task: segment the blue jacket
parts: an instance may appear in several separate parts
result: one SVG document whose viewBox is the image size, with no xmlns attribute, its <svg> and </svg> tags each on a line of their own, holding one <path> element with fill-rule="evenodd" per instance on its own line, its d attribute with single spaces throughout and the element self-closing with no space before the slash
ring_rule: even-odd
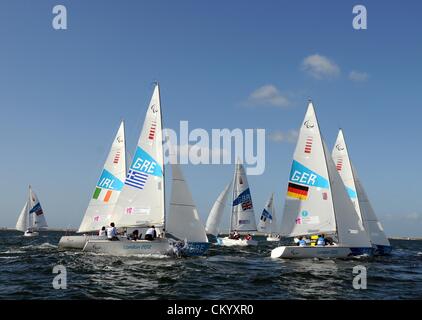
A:
<svg viewBox="0 0 422 320">
<path fill-rule="evenodd" d="M 317 241 L 317 246 L 324 246 L 325 244 L 325 238 L 323 237 L 319 237 Z"/>
</svg>

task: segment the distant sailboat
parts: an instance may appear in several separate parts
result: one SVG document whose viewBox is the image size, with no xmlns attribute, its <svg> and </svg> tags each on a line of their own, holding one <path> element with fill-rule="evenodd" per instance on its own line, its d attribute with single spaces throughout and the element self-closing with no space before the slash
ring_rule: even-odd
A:
<svg viewBox="0 0 422 320">
<path fill-rule="evenodd" d="M 210 244 L 209 244 L 205 229 L 199 217 L 196 205 L 194 204 L 191 193 L 179 165 L 175 163 L 171 164 L 172 170 L 172 187 L 170 207 L 167 219 L 167 232 L 178 239 L 187 241 L 186 247 L 181 254 L 189 256 L 203 255 L 208 249 Z"/>
<path fill-rule="evenodd" d="M 238 161 L 235 168 L 233 183 L 232 209 L 230 223 L 230 234 L 233 232 L 252 232 L 257 231 L 255 216 L 251 194 L 246 174 L 243 165 Z M 217 244 L 224 246 L 248 246 L 252 245 L 255 246 L 259 244 L 256 240 L 243 238 L 235 239 L 229 236 L 230 237 L 217 238 Z"/>
<path fill-rule="evenodd" d="M 44 213 L 39 200 L 35 193 L 32 190 L 31 186 L 29 186 L 29 197 L 22 210 L 20 214 L 16 226 L 16 230 L 24 232 L 24 236 L 30 237 L 35 236 L 39 235 L 38 231 L 44 228 L 48 227 L 44 214 Z"/>
<path fill-rule="evenodd" d="M 100 176 L 96 185 L 91 199 L 80 226 L 77 232 L 80 233 L 93 232 L 97 233 L 103 226 L 107 227 L 114 219 L 114 213 L 116 204 L 124 184 L 126 173 L 126 147 L 124 122 L 122 121 L 115 136 Z M 67 248 L 82 249 L 88 239 L 100 239 L 104 237 L 93 235 L 81 235 L 77 236 L 63 236 L 59 242 L 59 248 Z"/>
<path fill-rule="evenodd" d="M 382 255 L 391 253 L 392 248 L 381 224 L 378 220 L 365 191 L 357 175 L 356 169 L 355 169 L 350 160 L 348 150 L 342 130 L 339 130 L 338 136 L 332 152 L 332 157 L 336 165 L 336 167 L 347 189 L 349 196 L 352 201 L 359 216 L 360 220 L 368 234 L 373 245 L 376 246 L 375 254 Z"/>
<path fill-rule="evenodd" d="M 279 241 L 280 237 L 276 235 L 279 231 L 277 227 L 277 223 L 276 218 L 274 204 L 274 194 L 271 195 L 266 204 L 261 215 L 257 228 L 259 232 L 262 232 L 268 234 L 267 241 Z"/>
<path fill-rule="evenodd" d="M 214 204 L 211 210 L 207 219 L 206 226 L 206 233 L 211 235 L 217 237 L 220 231 L 219 228 L 226 204 L 230 190 L 231 184 L 230 182 L 220 194 Z"/>
<path fill-rule="evenodd" d="M 335 245 L 321 246 L 281 246 L 272 250 L 271 257 L 276 258 L 343 258 L 355 255 L 372 254 L 373 250 L 369 237 L 359 222 L 359 218 L 349 198 L 344 185 L 324 142 L 323 142 L 312 102 L 309 102 L 307 111 L 301 127 L 299 136 L 293 158 L 281 227 L 281 235 L 287 237 L 311 236 L 317 234 L 324 234 L 333 238 Z"/>
</svg>

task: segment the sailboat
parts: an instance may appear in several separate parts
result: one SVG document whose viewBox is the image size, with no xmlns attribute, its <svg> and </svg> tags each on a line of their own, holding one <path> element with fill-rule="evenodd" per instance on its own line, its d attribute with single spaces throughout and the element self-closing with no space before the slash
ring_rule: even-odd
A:
<svg viewBox="0 0 422 320">
<path fill-rule="evenodd" d="M 349 155 L 348 150 L 342 130 L 340 128 L 332 153 L 332 157 L 339 173 L 345 185 L 352 203 L 353 203 L 365 230 L 366 230 L 370 238 L 372 245 L 375 246 L 375 255 L 382 255 L 391 254 L 392 248 L 388 239 L 384 232 L 382 225 L 378 220 L 366 193 L 357 175 L 356 169 L 351 162 Z"/>
<path fill-rule="evenodd" d="M 195 256 L 202 255 L 208 250 L 210 245 L 203 225 L 199 217 L 197 208 L 193 201 L 192 196 L 178 163 L 171 163 L 172 173 L 172 187 L 170 207 L 167 219 L 167 233 L 179 240 L 184 240 L 186 247 L 181 253 L 182 255 L 189 256 Z"/>
<path fill-rule="evenodd" d="M 220 232 L 219 227 L 221 225 L 221 221 L 229 194 L 231 185 L 231 181 L 219 195 L 214 204 L 208 216 L 205 229 L 206 229 L 206 233 L 216 238 Z"/>
<path fill-rule="evenodd" d="M 357 255 L 372 255 L 373 249 L 368 235 L 359 222 L 359 218 L 348 195 L 342 180 L 321 136 L 319 126 L 312 101 L 309 102 L 304 120 L 301 126 L 299 136 L 293 158 L 281 227 L 281 235 L 287 237 L 313 236 L 320 233 L 332 238 L 334 245 L 320 246 L 281 246 L 272 250 L 271 258 L 344 258 Z"/>
<path fill-rule="evenodd" d="M 28 199 L 23 208 L 19 216 L 16 226 L 16 230 L 24 232 L 24 236 L 28 237 L 39 236 L 39 230 L 48 227 L 44 214 L 42 207 L 38 198 L 29 185 L 29 195 Z"/>
<path fill-rule="evenodd" d="M 158 236 L 154 241 L 142 240 L 135 241 L 122 238 L 118 241 L 91 239 L 86 242 L 83 251 L 95 252 L 116 255 L 149 254 L 167 254 L 171 248 L 168 240 L 165 236 L 165 189 L 162 131 L 162 120 L 159 85 L 156 83 L 147 111 L 140 137 L 121 192 L 115 207 L 113 217 L 115 224 L 118 228 L 129 228 L 138 230 L 142 235 L 149 226 L 155 226 Z"/>
<path fill-rule="evenodd" d="M 280 237 L 276 235 L 277 231 L 277 226 L 275 213 L 274 202 L 274 194 L 271 195 L 266 204 L 264 208 L 257 226 L 258 231 L 268 234 L 266 241 L 279 241 Z"/>
<path fill-rule="evenodd" d="M 113 141 L 99 178 L 80 226 L 77 232 L 86 234 L 74 236 L 62 236 L 59 242 L 59 248 L 65 248 L 82 249 L 89 239 L 101 239 L 105 237 L 95 235 L 90 235 L 85 233 L 98 232 L 103 226 L 107 227 L 114 219 L 114 210 L 124 184 L 126 173 L 126 158 L 125 135 L 125 129 L 124 122 L 122 121 L 116 134 Z"/>
<path fill-rule="evenodd" d="M 242 163 L 238 160 L 236 164 L 233 182 L 233 196 L 232 209 L 230 223 L 230 229 L 229 233 L 236 232 L 252 232 L 257 231 L 252 199 L 247 177 Z M 217 244 L 223 246 L 257 246 L 258 242 L 251 238 L 240 238 L 236 239 L 230 236 L 222 238 L 217 236 Z"/>
</svg>

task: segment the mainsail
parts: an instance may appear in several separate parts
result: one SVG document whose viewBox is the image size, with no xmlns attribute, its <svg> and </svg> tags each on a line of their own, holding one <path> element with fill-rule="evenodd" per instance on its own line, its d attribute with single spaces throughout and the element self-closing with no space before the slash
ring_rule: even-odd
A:
<svg viewBox="0 0 422 320">
<path fill-rule="evenodd" d="M 121 193 L 117 202 L 115 211 L 116 217 L 115 222 L 117 227 L 145 226 L 154 225 L 157 227 L 164 226 L 165 220 L 164 181 L 164 171 L 162 137 L 162 123 L 160 99 L 159 87 L 156 83 L 146 114 L 143 126 L 133 158 Z"/>
<path fill-rule="evenodd" d="M 230 182 L 220 194 L 214 204 L 209 214 L 206 224 L 206 232 L 209 234 L 216 236 L 219 234 L 219 229 L 227 200 L 229 193 L 231 185 L 231 183 Z"/>
<path fill-rule="evenodd" d="M 348 150 L 342 130 L 339 130 L 338 136 L 332 153 L 332 157 L 337 169 L 348 192 L 349 196 L 355 207 L 355 209 L 359 216 L 360 220 L 368 234 L 372 243 L 378 245 L 391 246 L 384 232 L 382 225 L 378 220 L 365 191 L 357 175 L 356 170 L 352 164 L 349 155 Z"/>
<path fill-rule="evenodd" d="M 204 227 L 199 217 L 196 206 L 193 201 L 191 193 L 184 178 L 180 166 L 175 163 L 171 165 L 172 169 L 172 189 L 170 207 L 166 225 L 167 225 L 167 232 L 180 239 L 185 239 L 189 242 L 208 242 L 208 241 Z"/>
<path fill-rule="evenodd" d="M 28 210 L 29 218 L 29 227 L 35 230 L 48 227 L 45 217 L 44 213 L 39 200 L 35 193 L 34 191 L 33 193 L 31 186 L 29 188 L 29 206 Z"/>
<path fill-rule="evenodd" d="M 317 233 L 332 233 L 336 232 L 336 222 L 328 173 L 323 144 L 318 123 L 312 102 L 309 102 L 307 111 L 301 127 L 294 155 L 289 180 L 281 228 L 281 234 L 285 236 L 311 235 Z"/>
<path fill-rule="evenodd" d="M 233 184 L 233 199 L 232 208 L 231 225 L 230 230 L 245 231 L 255 231 L 257 230 L 253 205 L 251 194 L 245 171 L 243 165 L 238 161 L 236 165 Z"/>
<path fill-rule="evenodd" d="M 274 194 L 271 194 L 271 195 L 266 204 L 261 215 L 258 225 L 258 231 L 268 233 L 273 233 L 277 232 L 276 221 L 274 206 Z"/>
<path fill-rule="evenodd" d="M 87 232 L 99 230 L 102 226 L 106 226 L 115 219 L 113 216 L 116 204 L 124 184 L 126 173 L 126 155 L 124 122 L 122 121 L 113 142 L 105 163 L 101 174 L 80 226 L 78 232 Z"/>
</svg>

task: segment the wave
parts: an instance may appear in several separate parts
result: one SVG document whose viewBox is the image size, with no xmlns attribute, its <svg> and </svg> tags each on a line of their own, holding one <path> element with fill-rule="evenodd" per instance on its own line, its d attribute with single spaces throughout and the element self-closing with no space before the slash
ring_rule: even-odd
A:
<svg viewBox="0 0 422 320">
<path fill-rule="evenodd" d="M 45 242 L 45 243 L 35 245 L 33 244 L 20 247 L 23 249 L 54 249 L 58 248 L 58 246 L 50 243 L 49 242 Z"/>
</svg>

